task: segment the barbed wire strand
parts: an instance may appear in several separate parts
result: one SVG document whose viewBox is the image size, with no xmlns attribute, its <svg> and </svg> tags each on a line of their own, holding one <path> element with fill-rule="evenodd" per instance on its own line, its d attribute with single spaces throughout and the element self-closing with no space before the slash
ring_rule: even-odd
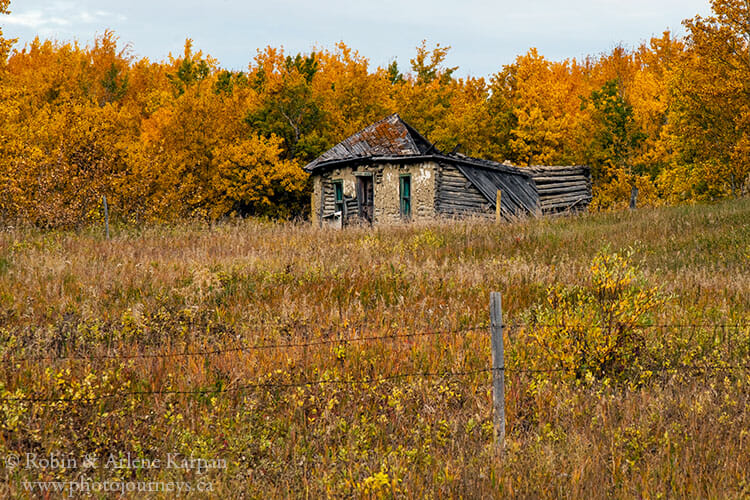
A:
<svg viewBox="0 0 750 500">
<path fill-rule="evenodd" d="M 704 324 L 678 323 L 671 324 L 665 323 L 642 325 L 623 325 L 630 329 L 675 328 L 711 328 L 715 329 L 726 328 L 742 329 L 746 328 L 750 328 L 750 323 L 721 323 L 717 324 L 705 323 Z M 557 324 L 513 323 L 513 324 L 502 325 L 507 328 L 517 329 L 524 328 L 568 328 L 575 325 L 567 324 Z M 618 325 L 582 325 L 587 328 L 592 329 L 602 329 L 611 328 Z"/>
<path fill-rule="evenodd" d="M 489 327 L 489 325 L 477 325 L 463 328 L 444 330 L 439 330 L 401 334 L 390 334 L 374 336 L 330 338 L 306 342 L 296 342 L 247 346 L 239 346 L 220 349 L 164 353 L 145 353 L 123 354 L 45 356 L 19 357 L 9 357 L 0 359 L 0 363 L 9 364 L 36 361 L 85 360 L 89 361 L 109 359 L 135 359 L 168 358 L 219 355 L 234 352 L 247 352 L 259 350 L 287 349 L 305 347 L 313 347 L 323 345 L 385 340 L 392 340 L 430 336 L 451 335 L 461 333 L 475 332 Z M 628 325 L 632 329 L 669 328 L 711 328 L 715 329 L 750 328 L 750 324 L 727 324 L 665 324 L 643 325 Z M 571 325 L 540 324 L 516 323 L 503 325 L 503 328 L 512 330 L 526 328 L 567 328 Z M 609 325 L 589 325 L 585 328 L 596 329 L 610 328 Z"/>
<path fill-rule="evenodd" d="M 10 364 L 31 361 L 83 360 L 122 359 L 157 358 L 168 358 L 216 355 L 233 352 L 247 352 L 259 350 L 287 349 L 305 347 L 312 347 L 331 344 L 341 344 L 382 340 L 393 340 L 429 336 L 444 336 L 478 331 L 486 327 L 471 327 L 447 330 L 438 330 L 422 332 L 401 334 L 392 334 L 376 336 L 332 338 L 306 342 L 302 342 L 271 344 L 264 344 L 249 346 L 239 346 L 221 349 L 164 353 L 151 353 L 88 355 L 41 356 L 31 357 L 10 357 L 2 359 L 0 363 Z"/>
</svg>

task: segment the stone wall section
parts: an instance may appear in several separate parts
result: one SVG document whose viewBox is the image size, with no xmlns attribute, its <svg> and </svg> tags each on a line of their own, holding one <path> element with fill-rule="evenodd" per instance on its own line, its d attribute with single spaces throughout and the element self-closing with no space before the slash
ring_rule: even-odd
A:
<svg viewBox="0 0 750 500">
<path fill-rule="evenodd" d="M 333 186 L 334 181 L 342 180 L 344 197 L 356 199 L 357 193 L 357 174 L 371 174 L 373 179 L 374 223 L 394 223 L 405 222 L 400 213 L 400 175 L 411 174 L 411 220 L 415 221 L 435 219 L 436 214 L 435 207 L 437 163 L 431 161 L 411 164 L 401 164 L 395 163 L 362 165 L 354 167 L 347 166 L 331 170 L 316 176 L 313 182 L 312 207 L 314 220 L 319 225 L 318 218 L 322 213 L 322 217 L 335 212 L 335 196 Z M 355 213 L 349 213 L 347 223 L 355 222 L 359 214 Z"/>
</svg>

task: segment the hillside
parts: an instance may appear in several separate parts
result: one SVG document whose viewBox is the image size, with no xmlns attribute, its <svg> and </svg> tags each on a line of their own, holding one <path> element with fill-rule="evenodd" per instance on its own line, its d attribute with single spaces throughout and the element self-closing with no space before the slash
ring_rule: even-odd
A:
<svg viewBox="0 0 750 500">
<path fill-rule="evenodd" d="M 750 376 L 750 199 L 719 203 L 545 219 L 498 225 L 472 221 L 326 231 L 303 225 L 254 221 L 113 227 L 108 241 L 99 225 L 75 232 L 11 228 L 0 233 L 0 452 L 4 458 L 0 496 L 37 497 L 25 480 L 98 481 L 186 483 L 193 489 L 180 496 L 289 497 L 360 496 L 387 497 L 690 497 L 733 498 L 749 494 L 750 466 L 748 447 Z M 503 292 L 506 353 L 507 442 L 504 456 L 495 455 L 492 437 L 488 300 L 491 290 Z M 7 457 L 26 456 L 98 457 L 93 467 L 14 467 Z M 167 467 L 168 454 L 207 461 L 196 466 Z M 107 467 L 107 457 L 140 457 L 140 466 Z M 159 489 L 149 491 L 154 498 L 174 495 Z M 126 498 L 141 494 L 122 485 Z"/>
</svg>

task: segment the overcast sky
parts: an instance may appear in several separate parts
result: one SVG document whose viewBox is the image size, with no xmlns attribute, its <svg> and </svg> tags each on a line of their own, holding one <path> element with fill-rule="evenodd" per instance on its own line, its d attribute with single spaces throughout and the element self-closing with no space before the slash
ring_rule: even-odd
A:
<svg viewBox="0 0 750 500">
<path fill-rule="evenodd" d="M 196 48 L 218 59 L 223 68 L 245 69 L 258 49 L 268 45 L 284 47 L 287 53 L 308 52 L 315 47 L 333 48 L 336 42 L 343 41 L 369 59 L 372 66 L 384 66 L 395 58 L 402 70 L 406 70 L 418 44 L 425 38 L 430 46 L 436 43 L 453 46 L 446 63 L 460 67 L 460 75 L 486 76 L 494 73 L 533 46 L 548 58 L 556 60 L 608 52 L 619 43 L 631 48 L 667 29 L 683 35 L 681 20 L 710 12 L 709 0 L 499 0 L 494 2 L 478 0 L 372 0 L 365 2 L 350 0 L 268 0 L 262 1 L 204 0 L 11 0 L 11 15 L 0 18 L 5 36 L 18 38 L 20 47 L 36 36 L 89 43 L 106 29 L 113 29 L 123 43 L 130 43 L 135 55 L 157 60 L 165 59 L 169 53 L 180 54 L 186 38 L 193 38 Z"/>
</svg>

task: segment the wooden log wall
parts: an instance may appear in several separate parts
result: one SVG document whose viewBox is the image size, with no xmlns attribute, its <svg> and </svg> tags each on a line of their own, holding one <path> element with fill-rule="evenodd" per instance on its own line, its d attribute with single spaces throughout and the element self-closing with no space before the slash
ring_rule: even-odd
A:
<svg viewBox="0 0 750 500">
<path fill-rule="evenodd" d="M 543 213 L 555 213 L 569 210 L 574 211 L 585 210 L 592 198 L 590 172 L 588 167 L 580 166 L 534 166 L 524 168 L 531 173 L 539 195 L 541 208 Z"/>
<path fill-rule="evenodd" d="M 344 222 L 345 224 L 359 219 L 358 201 L 356 197 L 345 196 L 344 199 L 345 218 Z"/>
<path fill-rule="evenodd" d="M 323 175 L 321 185 L 323 192 L 322 217 L 330 216 L 336 212 L 335 195 L 333 180 L 327 175 Z M 359 212 L 357 198 L 352 196 L 344 195 L 344 212 L 342 215 L 344 225 L 350 223 L 359 221 Z"/>
<path fill-rule="evenodd" d="M 494 216 L 494 211 L 488 201 L 474 185 L 453 165 L 442 163 L 438 166 L 436 177 L 436 189 L 435 208 L 437 213 L 443 215 L 475 215 Z"/>
<path fill-rule="evenodd" d="M 331 181 L 327 177 L 323 177 L 322 181 L 323 197 L 323 215 L 329 215 L 335 211 L 335 194 L 333 185 Z"/>
</svg>

